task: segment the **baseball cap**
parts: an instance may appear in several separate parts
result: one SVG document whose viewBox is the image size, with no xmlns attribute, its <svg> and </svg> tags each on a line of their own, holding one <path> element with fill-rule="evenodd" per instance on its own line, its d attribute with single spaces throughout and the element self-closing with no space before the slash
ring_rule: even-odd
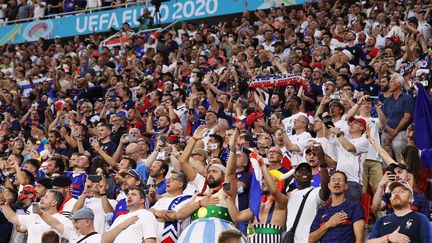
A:
<svg viewBox="0 0 432 243">
<path fill-rule="evenodd" d="M 394 169 L 398 167 L 404 170 L 407 170 L 409 173 L 410 171 L 406 164 L 400 163 L 393 163 L 391 164 L 387 167 L 387 171 L 395 172 L 394 171 Z"/>
<path fill-rule="evenodd" d="M 367 124 L 366 126 L 366 121 L 362 118 L 358 118 L 350 117 L 348 121 L 350 122 L 348 123 L 353 123 L 351 122 L 356 121 L 362 125 L 365 130 L 366 130 Z"/>
<path fill-rule="evenodd" d="M 208 158 L 208 154 L 206 150 L 202 148 L 198 148 L 194 150 L 193 150 L 191 155 L 200 155 L 204 157 L 206 159 Z"/>
<path fill-rule="evenodd" d="M 53 178 L 52 178 L 51 182 L 51 186 L 66 187 L 71 186 L 72 182 L 70 178 L 66 176 L 62 175 L 58 176 L 57 176 Z"/>
<path fill-rule="evenodd" d="M 36 198 L 36 194 L 35 187 L 31 185 L 25 185 L 22 190 L 19 194 L 18 198 L 20 199 L 18 200 L 23 200 L 29 197 L 34 201 Z"/>
<path fill-rule="evenodd" d="M 142 179 L 140 175 L 137 171 L 133 169 L 129 169 L 129 170 L 121 172 L 120 175 L 123 177 L 128 174 L 129 175 L 141 181 Z"/>
<path fill-rule="evenodd" d="M 251 125 L 258 119 L 264 117 L 265 114 L 263 113 L 258 113 L 254 112 L 250 114 L 249 114 L 246 120 L 246 124 Z"/>
<path fill-rule="evenodd" d="M 94 220 L 94 215 L 93 210 L 87 207 L 83 207 L 85 208 L 82 208 L 73 214 L 73 216 L 69 219 L 71 220 L 88 219 Z"/>
<path fill-rule="evenodd" d="M 295 167 L 295 172 L 297 172 L 300 168 L 305 167 L 310 171 L 312 171 L 312 168 L 310 164 L 305 162 L 301 162 L 303 163 L 298 164 L 296 168 Z"/>
<path fill-rule="evenodd" d="M 46 188 L 46 189 L 50 189 L 52 188 L 51 185 L 51 179 L 47 178 L 43 178 L 38 180 L 37 179 L 36 183 L 40 184 Z"/>
<path fill-rule="evenodd" d="M 390 191 L 393 191 L 393 189 L 399 186 L 401 186 L 410 191 L 413 196 L 413 190 L 412 188 L 407 181 L 403 180 L 398 180 L 400 181 L 395 181 L 390 184 L 389 187 Z"/>
</svg>

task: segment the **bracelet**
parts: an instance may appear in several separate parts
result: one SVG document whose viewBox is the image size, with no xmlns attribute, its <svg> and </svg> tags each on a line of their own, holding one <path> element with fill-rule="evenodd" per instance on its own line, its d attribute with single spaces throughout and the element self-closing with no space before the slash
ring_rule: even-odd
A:
<svg viewBox="0 0 432 243">
<path fill-rule="evenodd" d="M 197 202 L 199 203 L 198 204 L 199 208 L 203 207 L 202 206 L 201 200 Z"/>
<path fill-rule="evenodd" d="M 105 191 L 104 193 L 100 193 L 101 198 L 102 196 L 106 196 L 106 195 Z"/>
<path fill-rule="evenodd" d="M 200 140 L 199 139 L 193 136 L 192 135 L 192 139 L 196 141 Z"/>
<path fill-rule="evenodd" d="M 336 134 L 337 139 L 338 138 L 343 135 L 343 132 L 340 132 Z"/>
</svg>

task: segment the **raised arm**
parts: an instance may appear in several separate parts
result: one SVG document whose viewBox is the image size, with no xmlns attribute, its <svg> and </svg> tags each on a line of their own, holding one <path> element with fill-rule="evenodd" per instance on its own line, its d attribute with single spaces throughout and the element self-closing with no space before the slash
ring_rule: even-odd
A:
<svg viewBox="0 0 432 243">
<path fill-rule="evenodd" d="M 11 223 L 17 226 L 20 226 L 20 223 L 17 215 L 8 204 L 2 204 L 4 205 L 0 205 L 0 207 L 2 210 L 2 212 L 6 219 Z"/>
<path fill-rule="evenodd" d="M 238 139 L 238 130 L 235 130 L 233 135 L 231 137 L 229 143 L 229 147 L 230 151 L 229 156 L 227 163 L 226 173 L 225 174 L 225 182 L 230 184 L 230 190 L 226 192 L 228 193 L 230 197 L 235 198 L 237 194 L 236 173 L 237 160 L 236 155 L 236 150 L 237 152 L 236 146 Z"/>
<path fill-rule="evenodd" d="M 196 177 L 197 173 L 193 167 L 189 163 L 189 158 L 195 145 L 198 140 L 201 140 L 207 131 L 207 130 L 206 126 L 200 125 L 195 131 L 194 135 L 192 137 L 188 142 L 181 156 L 180 157 L 179 161 L 184 173 L 185 173 L 189 180 L 189 181 L 193 181 Z"/>
<path fill-rule="evenodd" d="M 329 175 L 327 168 L 327 165 L 324 152 L 322 146 L 317 147 L 313 146 L 313 151 L 317 157 L 318 160 L 320 164 L 320 182 L 321 188 L 319 193 L 320 199 L 326 202 L 330 195 L 330 189 L 329 191 L 328 185 L 330 180 Z"/>
<path fill-rule="evenodd" d="M 61 235 L 65 234 L 64 233 L 64 224 L 63 224 L 58 220 L 51 215 L 50 215 L 43 211 L 39 208 L 34 208 L 34 213 L 38 214 L 47 224 L 53 228 Z"/>
<path fill-rule="evenodd" d="M 273 177 L 269 172 L 267 166 L 263 163 L 260 164 L 260 165 L 264 178 L 266 184 L 268 188 L 271 195 L 272 195 L 274 199 L 277 203 L 276 205 L 279 206 L 286 205 L 288 201 L 288 199 L 286 195 L 282 194 L 282 193 L 275 184 Z"/>
</svg>

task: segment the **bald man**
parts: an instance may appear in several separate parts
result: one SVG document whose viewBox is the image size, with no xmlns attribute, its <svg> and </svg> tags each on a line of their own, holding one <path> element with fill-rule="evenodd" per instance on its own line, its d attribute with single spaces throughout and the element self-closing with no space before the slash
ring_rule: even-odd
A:
<svg viewBox="0 0 432 243">
<path fill-rule="evenodd" d="M 127 156 L 135 160 L 137 164 L 136 170 L 140 175 L 144 183 L 145 182 L 146 182 L 149 176 L 149 170 L 146 164 L 146 161 L 143 159 L 141 154 L 140 153 L 140 149 L 138 144 L 136 143 L 131 143 L 126 147 L 125 154 Z"/>
</svg>

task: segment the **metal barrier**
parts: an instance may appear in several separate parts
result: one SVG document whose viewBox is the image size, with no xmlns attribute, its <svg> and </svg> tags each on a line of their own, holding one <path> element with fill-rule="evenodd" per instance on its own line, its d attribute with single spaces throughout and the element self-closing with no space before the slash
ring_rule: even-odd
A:
<svg viewBox="0 0 432 243">
<path fill-rule="evenodd" d="M 10 21 L 7 21 L 7 19 L 2 23 L 0 23 L 0 26 L 10 25 L 20 23 L 32 21 L 39 20 L 54 18 L 59 18 L 69 16 L 77 15 L 81 14 L 90 13 L 106 10 L 108 10 L 125 7 L 125 8 L 134 6 L 151 4 L 151 0 L 140 0 L 135 2 L 131 3 L 116 4 L 116 5 L 100 7 L 75 11 L 63 13 L 47 15 L 41 18 L 29 18 Z"/>
</svg>

